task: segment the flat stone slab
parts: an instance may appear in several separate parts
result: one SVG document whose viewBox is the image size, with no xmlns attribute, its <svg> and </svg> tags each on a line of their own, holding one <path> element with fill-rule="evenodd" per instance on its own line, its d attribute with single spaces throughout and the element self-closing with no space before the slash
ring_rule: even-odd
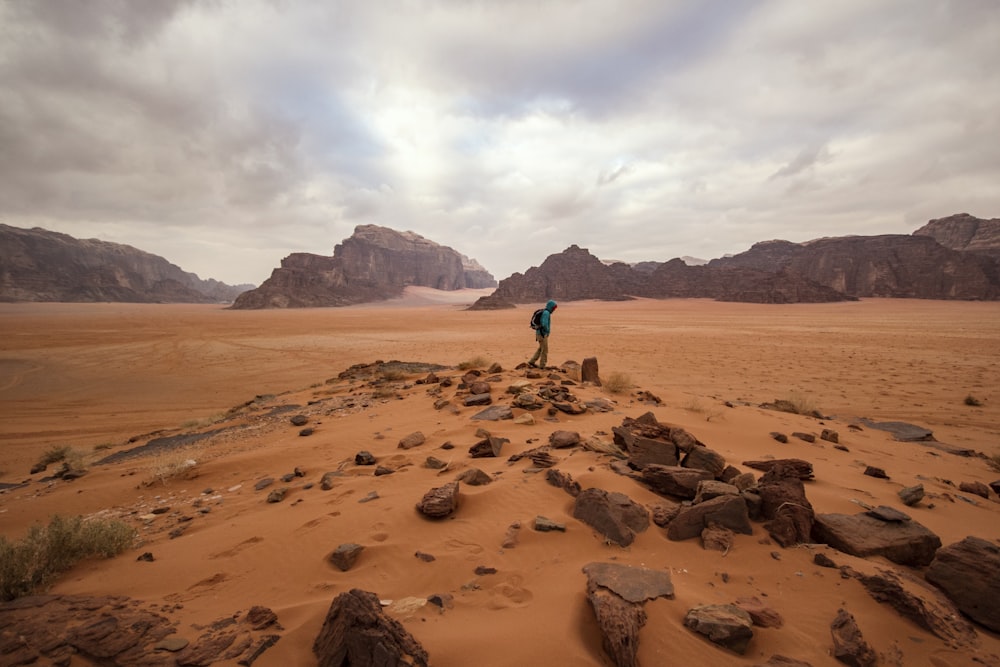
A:
<svg viewBox="0 0 1000 667">
<path fill-rule="evenodd" d="M 870 428 L 889 432 L 897 441 L 909 442 L 934 441 L 933 432 L 929 429 L 916 425 L 898 421 L 876 422 L 862 418 L 861 423 Z"/>
<path fill-rule="evenodd" d="M 583 567 L 584 572 L 596 585 L 607 588 L 627 601 L 637 603 L 661 597 L 674 599 L 674 590 L 669 571 L 665 571 L 605 562 L 592 562 Z"/>
<path fill-rule="evenodd" d="M 876 518 L 865 513 L 855 515 L 833 514 L 817 514 L 814 520 L 812 534 L 814 540 L 849 554 L 860 557 L 882 556 L 897 564 L 913 566 L 926 566 L 934 559 L 935 553 L 942 545 L 938 536 L 916 521 L 887 521 Z"/>
</svg>

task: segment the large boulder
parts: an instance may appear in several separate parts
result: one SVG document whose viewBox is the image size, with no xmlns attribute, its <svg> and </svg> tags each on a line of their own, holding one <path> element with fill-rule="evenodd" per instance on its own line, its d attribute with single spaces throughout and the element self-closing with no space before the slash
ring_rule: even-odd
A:
<svg viewBox="0 0 1000 667">
<path fill-rule="evenodd" d="M 697 504 L 682 507 L 677 516 L 667 525 L 667 538 L 678 541 L 700 536 L 704 529 L 714 524 L 742 534 L 753 534 L 746 503 L 742 496 L 722 495 Z"/>
<path fill-rule="evenodd" d="M 358 589 L 353 589 L 337 596 L 332 602 L 319 634 L 315 640 L 312 648 L 320 667 L 420 667 L 428 666 L 428 655 L 419 642 L 408 633 L 398 621 L 384 614 L 376 594 Z"/>
<path fill-rule="evenodd" d="M 866 513 L 853 515 L 835 514 L 817 514 L 812 527 L 813 540 L 857 557 L 882 556 L 900 565 L 923 567 L 930 564 L 941 545 L 940 538 L 924 526 L 913 520 L 901 521 L 886 521 Z"/>
<path fill-rule="evenodd" d="M 969 536 L 959 542 L 947 546 L 938 550 L 926 573 L 927 580 L 938 586 L 951 599 L 966 616 L 994 632 L 1000 632 L 1000 548 L 996 544 L 977 537 Z"/>
<path fill-rule="evenodd" d="M 837 615 L 831 625 L 831 634 L 834 645 L 833 655 L 839 661 L 851 667 L 874 667 L 878 662 L 877 654 L 865 640 L 853 616 L 844 609 L 839 609 Z"/>
<path fill-rule="evenodd" d="M 753 624 L 751 616 L 745 611 L 732 604 L 714 604 L 695 607 L 688 611 L 684 620 L 685 626 L 705 636 L 714 643 L 739 654 L 744 654 L 753 635 Z"/>
<path fill-rule="evenodd" d="M 634 540 L 635 534 L 647 530 L 649 523 L 649 512 L 624 494 L 595 488 L 590 488 L 580 492 L 576 497 L 573 510 L 573 516 L 596 530 L 608 540 L 622 546 L 629 546 Z"/>
<path fill-rule="evenodd" d="M 761 478 L 756 487 L 757 494 L 761 500 L 760 507 L 761 516 L 766 520 L 765 527 L 771 537 L 783 547 L 788 547 L 811 540 L 812 527 L 815 513 L 811 504 L 806 497 L 804 484 L 801 479 L 804 470 L 799 465 L 779 464 L 769 469 Z"/>
</svg>

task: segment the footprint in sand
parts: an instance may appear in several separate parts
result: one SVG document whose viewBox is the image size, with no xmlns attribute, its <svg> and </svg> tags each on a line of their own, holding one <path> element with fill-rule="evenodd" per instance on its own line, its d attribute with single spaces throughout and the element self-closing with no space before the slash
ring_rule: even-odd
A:
<svg viewBox="0 0 1000 667">
<path fill-rule="evenodd" d="M 448 551 L 463 551 L 468 552 L 472 557 L 483 553 L 485 549 L 482 545 L 476 543 L 468 542 L 453 538 L 445 541 Z"/>
<path fill-rule="evenodd" d="M 197 589 L 210 589 L 226 581 L 229 577 L 224 573 L 217 573 L 209 577 L 202 580 L 188 587 L 187 591 L 193 591 Z"/>
<path fill-rule="evenodd" d="M 387 540 L 389 536 L 388 532 L 385 531 L 386 526 L 383 522 L 378 522 L 371 527 L 376 531 L 369 535 L 369 537 L 372 541 L 381 543 Z"/>
<path fill-rule="evenodd" d="M 522 587 L 523 577 L 519 575 L 510 575 L 507 579 L 490 590 L 490 599 L 486 607 L 495 610 L 523 607 L 528 605 L 533 599 L 533 594 L 529 589 Z"/>
<path fill-rule="evenodd" d="M 245 549 L 250 547 L 263 541 L 264 538 L 256 536 L 243 541 L 229 549 L 209 555 L 208 559 L 230 558 L 238 554 Z"/>
</svg>

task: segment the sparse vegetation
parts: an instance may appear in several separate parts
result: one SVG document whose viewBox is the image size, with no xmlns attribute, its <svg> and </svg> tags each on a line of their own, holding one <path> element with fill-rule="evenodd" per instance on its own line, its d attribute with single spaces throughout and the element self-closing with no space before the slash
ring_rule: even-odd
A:
<svg viewBox="0 0 1000 667">
<path fill-rule="evenodd" d="M 211 425 L 223 420 L 228 416 L 224 413 L 220 413 L 206 418 L 187 420 L 180 425 L 180 428 L 185 430 L 190 429 L 200 428 Z"/>
<path fill-rule="evenodd" d="M 189 450 L 175 450 L 162 453 L 154 457 L 150 466 L 151 480 L 147 484 L 157 483 L 164 484 L 169 480 L 180 477 L 189 480 L 192 476 L 191 471 L 196 465 L 196 459 L 192 456 L 193 452 Z"/>
<path fill-rule="evenodd" d="M 34 594 L 48 585 L 60 574 L 68 570 L 81 560 L 96 557 L 110 558 L 131 547 L 136 537 L 135 529 L 123 521 L 108 519 L 96 519 L 85 520 L 81 517 L 65 517 L 54 515 L 47 526 L 33 525 L 24 539 L 14 542 L 0 535 L 0 599 L 7 601 L 26 595 Z"/>
<path fill-rule="evenodd" d="M 401 369 L 395 368 L 387 368 L 383 367 L 381 370 L 381 375 L 384 380 L 391 381 L 400 381 L 405 379 L 406 375 Z"/>
<path fill-rule="evenodd" d="M 692 397 L 684 407 L 685 410 L 703 415 L 706 421 L 710 422 L 714 420 L 718 420 L 722 418 L 724 414 L 722 410 L 716 407 L 710 408 L 706 408 L 698 397 Z"/>
<path fill-rule="evenodd" d="M 45 466 L 65 460 L 73 454 L 73 448 L 67 445 L 62 446 L 53 446 L 44 452 L 39 459 L 38 463 Z"/>
<path fill-rule="evenodd" d="M 106 442 L 107 443 L 101 443 L 94 445 L 94 452 L 106 450 L 114 447 L 114 444 Z"/>
<path fill-rule="evenodd" d="M 373 393 L 373 396 L 378 399 L 388 399 L 397 397 L 397 393 L 395 387 L 383 385 L 376 387 Z"/>
<path fill-rule="evenodd" d="M 481 356 L 477 356 L 459 363 L 457 367 L 460 370 L 467 370 L 481 368 L 489 366 L 489 361 L 485 358 Z"/>
<path fill-rule="evenodd" d="M 789 395 L 785 402 L 791 406 L 797 414 L 803 415 L 816 416 L 821 415 L 813 400 L 806 396 L 802 393 L 797 391 L 792 391 Z"/>
<path fill-rule="evenodd" d="M 965 405 L 973 407 L 982 407 L 982 402 L 978 399 L 970 394 L 965 397 L 964 402 Z"/>
<path fill-rule="evenodd" d="M 602 386 L 607 393 L 615 394 L 619 394 L 628 390 L 632 385 L 631 377 L 625 373 L 616 371 L 609 373 L 606 377 L 602 379 Z"/>
</svg>

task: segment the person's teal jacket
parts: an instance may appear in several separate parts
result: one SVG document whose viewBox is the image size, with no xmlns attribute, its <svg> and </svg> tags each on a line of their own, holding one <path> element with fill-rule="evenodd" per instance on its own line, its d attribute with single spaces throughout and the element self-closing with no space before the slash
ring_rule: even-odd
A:
<svg viewBox="0 0 1000 667">
<path fill-rule="evenodd" d="M 546 304 L 545 308 L 540 317 L 540 325 L 538 332 L 544 337 L 548 337 L 551 331 L 551 313 L 558 306 L 555 300 L 549 300 Z"/>
</svg>

